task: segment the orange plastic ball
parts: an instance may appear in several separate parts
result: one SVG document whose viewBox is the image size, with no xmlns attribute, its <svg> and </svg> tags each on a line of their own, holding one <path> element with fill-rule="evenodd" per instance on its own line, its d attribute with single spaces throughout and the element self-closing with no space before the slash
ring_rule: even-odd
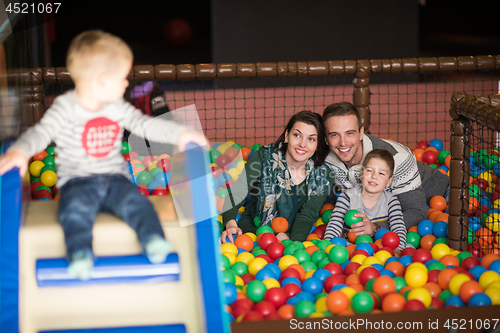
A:
<svg viewBox="0 0 500 333">
<path fill-rule="evenodd" d="M 446 199 L 442 196 L 437 195 L 432 197 L 429 203 L 429 206 L 442 212 L 446 209 L 447 204 Z"/>
<path fill-rule="evenodd" d="M 348 250 L 349 258 L 354 251 L 355 251 L 356 245 L 354 244 L 350 244 L 346 246 L 346 249 Z"/>
<path fill-rule="evenodd" d="M 284 304 L 286 305 L 282 305 L 277 311 L 278 314 L 282 319 L 289 320 L 293 318 L 294 318 L 294 312 L 295 306 L 288 304 Z"/>
<path fill-rule="evenodd" d="M 442 291 L 442 289 L 437 283 L 433 282 L 428 282 L 422 287 L 427 290 L 428 290 L 431 296 L 434 297 L 438 297 L 439 295 Z"/>
<path fill-rule="evenodd" d="M 356 284 L 360 283 L 359 274 L 355 273 L 354 273 L 352 274 L 351 274 L 346 278 L 345 283 L 348 287 L 349 286 L 352 284 Z"/>
<path fill-rule="evenodd" d="M 334 209 L 335 207 L 335 205 L 331 203 L 325 203 L 320 211 L 320 215 L 322 216 L 325 211 L 329 209 Z"/>
<path fill-rule="evenodd" d="M 299 272 L 301 279 L 301 281 L 304 281 L 306 272 L 305 273 L 305 269 L 299 264 L 292 264 L 287 268 L 292 268 Z"/>
<path fill-rule="evenodd" d="M 308 235 L 306 239 L 308 241 L 312 240 L 313 239 L 320 239 L 320 237 L 316 234 L 311 233 L 311 234 Z"/>
<path fill-rule="evenodd" d="M 482 287 L 480 285 L 477 281 L 470 280 L 463 283 L 460 287 L 459 291 L 459 295 L 462 300 L 467 303 L 472 296 L 478 293 L 482 293 L 483 291 Z"/>
<path fill-rule="evenodd" d="M 396 277 L 403 277 L 404 275 L 405 268 L 400 262 L 396 261 L 392 261 L 385 266 L 385 270 L 386 269 L 394 273 Z"/>
<path fill-rule="evenodd" d="M 411 290 L 412 290 L 416 287 L 410 286 L 406 286 L 402 288 L 401 288 L 399 292 L 402 296 L 406 291 Z"/>
<path fill-rule="evenodd" d="M 427 209 L 427 217 L 429 217 L 430 213 L 435 212 L 433 211 L 437 211 L 437 209 L 435 208 L 430 207 L 432 208 Z"/>
<path fill-rule="evenodd" d="M 348 309 L 349 304 L 349 300 L 347 296 L 343 293 L 342 292 L 337 290 L 337 291 L 330 292 L 326 297 L 327 297 L 326 302 L 327 307 L 330 312 L 334 314 L 339 314 Z"/>
<path fill-rule="evenodd" d="M 493 261 L 498 260 L 500 259 L 500 256 L 496 254 L 492 253 L 490 253 L 483 256 L 483 258 L 481 260 L 481 265 L 487 269 L 488 269 L 490 265 Z"/>
<path fill-rule="evenodd" d="M 417 161 L 423 162 L 423 155 L 425 151 L 423 150 L 425 149 L 417 148 L 413 151 L 413 152 Z"/>
<path fill-rule="evenodd" d="M 382 248 L 383 247 L 382 240 L 381 238 L 377 240 L 373 243 L 375 244 L 380 248 Z"/>
<path fill-rule="evenodd" d="M 460 264 L 459 260 L 456 256 L 449 254 L 448 255 L 444 255 L 439 261 L 446 267 L 451 266 L 457 267 L 461 265 Z"/>
<path fill-rule="evenodd" d="M 237 248 L 242 249 L 243 249 L 249 252 L 253 249 L 254 245 L 254 243 L 251 237 L 243 234 L 243 235 L 238 236 L 234 242 Z"/>
<path fill-rule="evenodd" d="M 242 156 L 245 161 L 248 161 L 249 156 L 252 151 L 251 148 L 246 147 L 242 147 L 240 150 Z"/>
<path fill-rule="evenodd" d="M 442 290 L 445 290 L 449 288 L 449 283 L 452 277 L 458 274 L 459 273 L 455 270 L 450 268 L 445 268 L 438 274 L 437 278 L 437 282 L 439 286 Z"/>
<path fill-rule="evenodd" d="M 417 226 L 413 226 L 409 228 L 408 231 L 409 232 L 417 232 L 418 234 L 418 228 Z"/>
<path fill-rule="evenodd" d="M 434 235 L 430 234 L 429 235 L 425 235 L 425 236 L 421 238 L 420 245 L 423 248 L 430 251 L 432 249 L 433 245 L 434 242 L 436 238 Z"/>
<path fill-rule="evenodd" d="M 437 216 L 441 214 L 442 214 L 442 212 L 438 210 L 436 210 L 432 212 L 428 215 L 428 219 L 432 221 L 433 222 L 434 222 Z"/>
<path fill-rule="evenodd" d="M 281 217 L 277 217 L 273 219 L 271 223 L 271 227 L 275 233 L 284 232 L 285 232 L 288 230 L 289 224 L 287 220 L 285 218 Z"/>
<path fill-rule="evenodd" d="M 445 166 L 448 168 L 450 168 L 451 155 L 448 155 L 445 159 Z"/>
<path fill-rule="evenodd" d="M 477 198 L 473 197 L 469 197 L 469 213 L 474 213 L 479 207 L 479 202 Z"/>
<path fill-rule="evenodd" d="M 481 228 L 476 231 L 475 236 L 476 234 L 476 242 L 482 247 L 488 247 L 493 241 L 493 235 L 492 231 L 487 228 Z"/>
<path fill-rule="evenodd" d="M 37 152 L 34 156 L 33 154 L 33 160 L 36 161 L 42 161 L 46 156 L 47 158 L 48 154 L 46 151 L 42 151 L 38 153 Z"/>
<path fill-rule="evenodd" d="M 433 151 L 437 153 L 439 151 L 434 147 L 430 146 L 426 148 L 425 148 L 424 152 L 431 151 Z"/>
<path fill-rule="evenodd" d="M 447 213 L 441 213 L 439 214 L 435 217 L 433 222 L 436 223 L 440 221 L 444 221 L 444 222 L 448 223 L 449 214 Z"/>
<path fill-rule="evenodd" d="M 403 295 L 396 293 L 392 293 L 387 295 L 386 295 L 382 301 L 381 307 L 383 312 L 399 312 L 403 310 L 404 305 L 406 301 Z"/>
<path fill-rule="evenodd" d="M 373 290 L 377 296 L 382 297 L 387 293 L 391 293 L 396 291 L 396 285 L 392 277 L 386 276 L 380 276 L 378 277 L 377 277 L 372 286 Z"/>
<path fill-rule="evenodd" d="M 311 255 L 318 250 L 320 249 L 316 246 L 310 246 L 304 249 L 309 253 L 309 255 L 313 256 Z"/>
<path fill-rule="evenodd" d="M 351 243 L 355 243 L 357 238 L 358 237 L 354 234 L 356 233 L 350 232 L 348 234 L 348 239 Z"/>
</svg>

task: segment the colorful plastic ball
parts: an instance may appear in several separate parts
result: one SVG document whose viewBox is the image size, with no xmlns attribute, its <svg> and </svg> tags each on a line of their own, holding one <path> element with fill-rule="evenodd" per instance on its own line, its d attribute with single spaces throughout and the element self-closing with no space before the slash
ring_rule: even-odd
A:
<svg viewBox="0 0 500 333">
<path fill-rule="evenodd" d="M 400 239 L 396 232 L 388 231 L 390 232 L 386 232 L 382 237 L 382 244 L 384 247 L 388 247 L 394 250 L 395 249 L 399 246 L 400 242 Z"/>
<path fill-rule="evenodd" d="M 417 267 L 411 267 L 406 270 L 405 275 L 405 281 L 407 284 L 409 286 L 417 288 L 424 286 L 427 283 L 428 279 L 428 273 L 426 269 L 425 268 Z"/>
<path fill-rule="evenodd" d="M 433 235 L 437 237 L 438 238 L 443 237 L 447 237 L 448 235 L 448 223 L 447 223 L 443 221 L 437 221 L 433 226 Z"/>
<path fill-rule="evenodd" d="M 238 292 L 236 286 L 233 284 L 229 283 L 225 283 L 225 290 L 226 304 L 233 304 L 234 300 L 235 302 L 237 297 Z"/>
<path fill-rule="evenodd" d="M 457 274 L 452 277 L 451 278 L 449 282 L 449 289 L 453 295 L 458 295 L 460 291 L 460 288 L 464 282 L 472 280 L 470 279 L 472 278 L 464 274 L 460 273 L 458 274 Z"/>
<path fill-rule="evenodd" d="M 430 306 L 432 298 L 431 294 L 430 293 L 427 289 L 423 288 L 416 288 L 409 291 L 407 298 L 409 300 L 413 300 L 415 299 L 421 301 L 425 306 L 426 307 Z"/>
<path fill-rule="evenodd" d="M 432 150 L 427 150 L 429 151 L 425 151 L 422 157 L 424 163 L 429 164 L 436 164 L 438 156 L 436 152 Z"/>
<path fill-rule="evenodd" d="M 416 248 L 419 247 L 421 239 L 421 236 L 416 232 L 415 232 L 412 231 L 407 233 L 407 244 L 409 244 Z"/>
<path fill-rule="evenodd" d="M 338 245 L 342 245 L 340 246 L 346 247 L 347 245 L 347 243 L 345 239 L 340 237 L 335 237 L 330 240 L 331 244 Z"/>
<path fill-rule="evenodd" d="M 425 219 L 427 220 L 423 220 L 418 224 L 417 228 L 418 234 L 422 237 L 426 236 L 427 235 L 431 235 L 434 223 L 432 221 Z"/>
<path fill-rule="evenodd" d="M 57 181 L 57 175 L 54 171 L 48 170 L 47 170 L 40 175 L 40 179 L 42 183 L 46 186 L 51 187 L 55 185 Z"/>
<path fill-rule="evenodd" d="M 362 221 L 362 218 L 360 217 L 354 217 L 355 213 L 356 214 L 360 212 L 356 210 L 350 210 L 345 214 L 344 219 L 345 224 L 350 227 L 354 224 Z"/>
<path fill-rule="evenodd" d="M 322 281 L 316 278 L 312 277 L 310 277 L 303 282 L 302 287 L 303 290 L 313 295 L 316 295 L 322 292 L 323 288 L 323 284 Z"/>
<path fill-rule="evenodd" d="M 470 306 L 485 306 L 492 305 L 492 301 L 490 297 L 487 294 L 483 293 L 477 293 L 470 297 L 468 304 Z"/>
<path fill-rule="evenodd" d="M 265 293 L 267 289 L 265 285 L 262 281 L 256 280 L 254 280 L 249 282 L 246 286 L 246 293 L 249 299 L 254 302 L 259 302 L 263 300 L 264 296 Z"/>
<path fill-rule="evenodd" d="M 283 271 L 293 264 L 298 264 L 298 260 L 292 255 L 285 255 L 280 259 L 278 264 L 281 270 Z"/>
<path fill-rule="evenodd" d="M 30 174 L 35 177 L 39 177 L 40 176 L 40 172 L 44 166 L 45 166 L 43 162 L 39 160 L 35 160 L 30 164 L 29 169 Z"/>
<path fill-rule="evenodd" d="M 451 250 L 448 245 L 444 244 L 437 244 L 433 246 L 431 250 L 432 258 L 438 260 L 440 260 L 442 257 L 451 253 Z"/>
<path fill-rule="evenodd" d="M 373 242 L 373 240 L 370 236 L 365 234 L 366 235 L 361 235 L 356 238 L 355 244 L 358 245 L 364 243 L 369 243 Z"/>
<path fill-rule="evenodd" d="M 288 230 L 289 224 L 287 220 L 283 217 L 277 217 L 273 219 L 271 223 L 271 227 L 275 233 L 285 232 Z"/>
<path fill-rule="evenodd" d="M 443 142 L 439 139 L 434 139 L 429 142 L 429 147 L 433 147 L 436 148 L 437 151 L 441 151 L 443 148 Z"/>
<path fill-rule="evenodd" d="M 312 313 L 316 312 L 316 309 L 314 303 L 310 301 L 306 300 L 300 300 L 295 306 L 294 313 L 295 317 L 300 318 L 304 318 L 309 317 Z"/>
<path fill-rule="evenodd" d="M 372 310 L 374 305 L 374 301 L 372 297 L 369 293 L 364 291 L 359 291 L 361 292 L 358 292 L 352 297 L 351 302 L 351 306 L 354 312 L 363 314 L 368 313 Z"/>
<path fill-rule="evenodd" d="M 445 159 L 450 155 L 450 151 L 448 150 L 444 150 L 443 148 L 438 154 L 438 162 L 441 164 L 445 164 Z"/>
<path fill-rule="evenodd" d="M 270 226 L 266 225 L 261 225 L 263 226 L 259 226 L 256 232 L 257 237 L 258 236 L 265 233 L 270 233 L 274 235 L 274 232 Z M 254 222 L 255 224 L 255 221 Z"/>
<path fill-rule="evenodd" d="M 376 268 L 372 267 L 365 267 L 359 274 L 359 280 L 360 282 L 363 286 L 367 284 L 368 281 L 374 278 L 376 278 L 380 276 L 380 273 Z"/>
<path fill-rule="evenodd" d="M 411 299 L 413 300 L 409 300 L 405 303 L 403 307 L 403 311 L 416 311 L 425 310 L 426 308 L 425 306 L 420 300 L 416 299 Z"/>
<path fill-rule="evenodd" d="M 457 307 L 461 307 L 465 306 L 465 303 L 461 300 L 460 296 L 456 295 L 453 295 L 449 297 L 448 298 L 445 302 L 445 307 L 452 306 Z"/>
<path fill-rule="evenodd" d="M 490 270 L 488 271 L 487 271 L 482 274 L 481 275 L 478 282 L 484 290 L 492 283 L 500 280 L 500 275 L 496 272 Z"/>
<path fill-rule="evenodd" d="M 500 259 L 494 261 L 489 265 L 488 270 L 493 271 L 500 275 Z"/>
<path fill-rule="evenodd" d="M 326 304 L 329 311 L 330 312 L 334 314 L 338 314 L 348 309 L 349 305 L 349 299 L 346 294 L 343 293 L 339 291 L 332 291 L 327 295 Z"/>
<path fill-rule="evenodd" d="M 287 297 L 284 290 L 280 288 L 271 288 L 266 291 L 264 296 L 264 300 L 270 302 L 275 305 L 276 308 L 278 308 L 285 304 Z"/>
<path fill-rule="evenodd" d="M 337 245 L 330 250 L 329 255 L 329 259 L 333 262 L 334 262 L 338 264 L 342 264 L 348 260 L 349 254 L 348 250 L 343 246 Z"/>
</svg>

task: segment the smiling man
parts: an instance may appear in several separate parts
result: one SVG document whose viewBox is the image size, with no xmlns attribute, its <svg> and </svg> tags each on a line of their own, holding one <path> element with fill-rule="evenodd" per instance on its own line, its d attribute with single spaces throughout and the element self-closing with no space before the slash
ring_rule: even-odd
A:
<svg viewBox="0 0 500 333">
<path fill-rule="evenodd" d="M 350 103 L 342 102 L 329 105 L 322 114 L 326 132 L 326 139 L 330 149 L 326 162 L 334 173 L 336 186 L 342 189 L 353 188 L 356 184 L 361 184 L 360 175 L 364 158 L 372 149 L 384 149 L 389 151 L 393 156 L 395 163 L 395 168 L 392 182 L 389 189 L 400 201 L 405 223 L 407 229 L 427 218 L 427 210 L 426 203 L 435 195 L 446 196 L 449 186 L 449 178 L 440 172 L 416 160 L 415 156 L 409 148 L 397 142 L 380 139 L 365 133 L 358 110 Z M 334 202 L 336 192 L 332 191 L 326 202 Z"/>
</svg>

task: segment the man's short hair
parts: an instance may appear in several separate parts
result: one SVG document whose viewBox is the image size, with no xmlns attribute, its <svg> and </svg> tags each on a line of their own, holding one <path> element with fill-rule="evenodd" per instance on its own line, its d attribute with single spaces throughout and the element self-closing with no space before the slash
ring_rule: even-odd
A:
<svg viewBox="0 0 500 333">
<path fill-rule="evenodd" d="M 385 161 L 389 168 L 389 177 L 393 177 L 392 176 L 394 172 L 395 164 L 393 156 L 390 152 L 384 149 L 374 149 L 367 154 L 363 162 L 363 168 L 365 168 L 369 161 L 373 158 L 377 158 L 382 160 Z"/>
<path fill-rule="evenodd" d="M 324 110 L 323 115 L 323 123 L 325 124 L 327 120 L 331 117 L 338 116 L 345 116 L 352 115 L 356 116 L 357 121 L 358 125 L 358 129 L 361 129 L 362 125 L 361 118 L 359 113 L 356 107 L 352 104 L 348 102 L 341 102 L 339 103 L 334 103 L 330 105 Z"/>
<path fill-rule="evenodd" d="M 68 50 L 66 60 L 66 65 L 74 81 L 89 78 L 104 72 L 113 72 L 116 67 L 116 60 L 121 58 L 131 62 L 133 61 L 133 54 L 131 49 L 123 40 L 118 37 L 100 30 L 89 30 L 80 34 L 73 39 Z"/>
</svg>

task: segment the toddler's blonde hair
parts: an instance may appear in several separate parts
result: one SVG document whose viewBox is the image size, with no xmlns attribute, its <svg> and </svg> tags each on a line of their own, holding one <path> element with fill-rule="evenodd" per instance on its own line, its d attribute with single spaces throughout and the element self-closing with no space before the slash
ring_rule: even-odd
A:
<svg viewBox="0 0 500 333">
<path fill-rule="evenodd" d="M 111 73 L 117 69 L 117 57 L 131 62 L 133 61 L 133 54 L 131 49 L 123 40 L 118 37 L 100 30 L 89 30 L 80 34 L 73 39 L 68 50 L 66 60 L 66 65 L 71 75 L 72 79 L 76 82 L 83 80 L 90 79 L 102 73 Z"/>
</svg>

